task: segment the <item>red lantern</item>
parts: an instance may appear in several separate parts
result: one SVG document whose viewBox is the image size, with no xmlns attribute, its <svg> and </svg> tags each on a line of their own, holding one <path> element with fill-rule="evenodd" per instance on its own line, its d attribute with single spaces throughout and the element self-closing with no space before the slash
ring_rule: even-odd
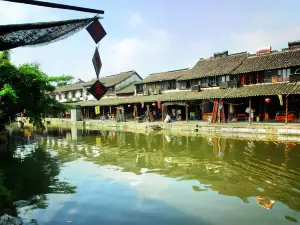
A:
<svg viewBox="0 0 300 225">
<path fill-rule="evenodd" d="M 130 106 L 132 105 L 128 105 L 128 108 L 132 107 Z"/>
<path fill-rule="evenodd" d="M 152 106 L 156 106 L 156 104 L 154 103 L 152 103 Z"/>
<path fill-rule="evenodd" d="M 269 103 L 271 101 L 270 98 L 266 98 L 265 101 L 267 103 Z"/>
</svg>

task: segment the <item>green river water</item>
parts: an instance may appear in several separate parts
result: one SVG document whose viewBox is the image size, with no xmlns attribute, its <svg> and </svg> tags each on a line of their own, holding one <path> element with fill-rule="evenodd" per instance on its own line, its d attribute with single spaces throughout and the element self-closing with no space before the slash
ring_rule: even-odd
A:
<svg viewBox="0 0 300 225">
<path fill-rule="evenodd" d="M 9 144 L 0 146 L 0 216 L 4 213 L 22 219 L 23 224 L 38 224 L 55 225 L 66 224 L 111 225 L 118 224 L 139 225 L 143 224 L 150 225 L 186 225 L 190 224 L 215 225 L 244 225 L 279 225 L 300 223 L 300 144 L 289 142 L 270 142 L 230 139 L 215 137 L 168 135 L 155 132 L 146 133 L 136 133 L 113 131 L 85 131 L 73 128 L 69 129 L 52 129 L 46 134 L 38 134 L 29 130 L 15 132 Z"/>
</svg>

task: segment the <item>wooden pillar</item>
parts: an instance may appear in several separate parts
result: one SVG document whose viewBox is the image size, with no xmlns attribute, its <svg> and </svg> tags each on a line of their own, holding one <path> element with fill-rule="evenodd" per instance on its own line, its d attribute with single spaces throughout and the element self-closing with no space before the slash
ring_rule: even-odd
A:
<svg viewBox="0 0 300 225">
<path fill-rule="evenodd" d="M 126 122 L 125 115 L 125 111 L 124 106 L 121 107 L 122 117 L 122 121 L 125 122 Z"/>
<path fill-rule="evenodd" d="M 252 111 L 251 98 L 249 98 L 249 119 L 248 117 L 249 121 L 249 124 L 251 124 L 251 115 Z"/>
<path fill-rule="evenodd" d="M 109 106 L 109 109 L 111 115 L 111 106 Z"/>
<path fill-rule="evenodd" d="M 217 112 L 218 114 L 218 121 L 217 119 L 218 123 L 221 123 L 221 112 L 220 105 L 221 99 L 218 104 Z"/>
<path fill-rule="evenodd" d="M 103 116 L 105 116 L 105 112 L 104 107 L 103 105 Z"/>
<path fill-rule="evenodd" d="M 161 105 L 162 113 L 161 112 L 162 118 L 162 123 L 164 120 L 164 107 L 165 106 Z"/>
<path fill-rule="evenodd" d="M 148 122 L 150 122 L 150 106 L 147 104 L 146 108 L 147 106 L 147 112 Z"/>
<path fill-rule="evenodd" d="M 286 97 L 286 108 L 285 119 L 285 123 L 287 126 L 288 122 L 288 94 Z"/>
<path fill-rule="evenodd" d="M 185 106 L 186 104 L 186 122 L 188 122 L 188 103 L 187 100 Z"/>
</svg>

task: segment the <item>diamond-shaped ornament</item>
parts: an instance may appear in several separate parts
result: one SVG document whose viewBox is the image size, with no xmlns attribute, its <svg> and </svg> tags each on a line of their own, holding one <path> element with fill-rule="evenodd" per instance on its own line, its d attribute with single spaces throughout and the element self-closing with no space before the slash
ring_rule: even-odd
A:
<svg viewBox="0 0 300 225">
<path fill-rule="evenodd" d="M 100 22 L 98 20 L 94 20 L 86 29 L 89 33 L 95 42 L 97 45 L 101 39 L 107 34 Z"/>
<path fill-rule="evenodd" d="M 95 97 L 98 101 L 104 96 L 108 89 L 98 80 L 96 80 L 96 82 L 92 85 L 88 91 Z"/>
<path fill-rule="evenodd" d="M 98 48 L 96 47 L 92 61 L 94 66 L 97 78 L 99 78 L 100 70 L 101 70 L 102 64 L 99 53 Z"/>
</svg>

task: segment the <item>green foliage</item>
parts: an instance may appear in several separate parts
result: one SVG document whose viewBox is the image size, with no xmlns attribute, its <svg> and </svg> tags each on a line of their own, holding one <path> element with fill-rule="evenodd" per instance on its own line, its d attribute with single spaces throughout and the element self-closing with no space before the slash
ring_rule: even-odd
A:
<svg viewBox="0 0 300 225">
<path fill-rule="evenodd" d="M 2 51 L 4 52 L 0 52 L 0 61 L 3 60 L 10 61 L 11 57 L 11 52 L 9 51 Z"/>
<path fill-rule="evenodd" d="M 4 124 L 15 118 L 17 114 L 24 113 L 24 117 L 29 117 L 31 123 L 39 127 L 43 127 L 42 121 L 44 117 L 50 114 L 56 114 L 65 111 L 65 106 L 51 97 L 51 93 L 56 89 L 51 83 L 48 76 L 40 70 L 39 65 L 35 63 L 33 64 L 25 64 L 18 67 L 11 65 L 9 53 L 1 53 L 0 56 L 0 124 Z"/>
<path fill-rule="evenodd" d="M 12 87 L 13 86 L 11 86 L 8 84 L 4 84 L 3 88 L 0 91 L 0 97 L 8 97 L 15 103 L 16 103 L 17 97 L 16 93 Z"/>
<path fill-rule="evenodd" d="M 60 75 L 62 76 L 58 76 L 48 77 L 48 81 L 51 82 L 55 83 L 58 86 L 64 86 L 70 84 L 72 83 L 70 82 L 72 82 L 74 78 L 72 76 L 68 75 Z"/>
</svg>

